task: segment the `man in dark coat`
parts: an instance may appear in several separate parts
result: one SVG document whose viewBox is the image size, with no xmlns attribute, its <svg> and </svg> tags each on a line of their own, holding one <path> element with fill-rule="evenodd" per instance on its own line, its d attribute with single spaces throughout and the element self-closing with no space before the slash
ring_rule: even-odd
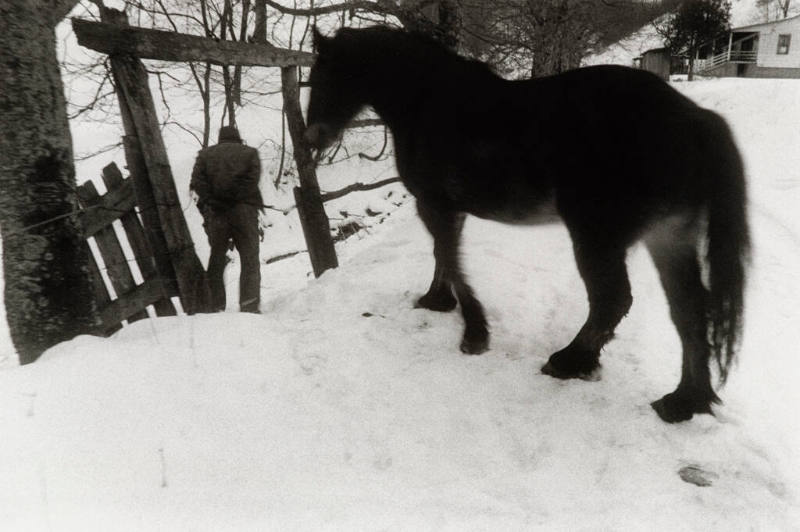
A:
<svg viewBox="0 0 800 532">
<path fill-rule="evenodd" d="M 258 185 L 260 177 L 260 161 L 257 149 L 243 145 L 238 130 L 232 126 L 225 126 L 220 129 L 218 143 L 199 152 L 193 169 L 190 187 L 197 195 L 197 205 L 204 218 L 204 226 L 211 247 L 208 270 L 213 312 L 225 310 L 226 298 L 223 275 L 227 260 L 226 253 L 231 239 L 239 253 L 241 262 L 240 293 L 240 311 L 259 313 L 260 295 L 259 230 L 259 211 L 264 205 Z"/>
</svg>

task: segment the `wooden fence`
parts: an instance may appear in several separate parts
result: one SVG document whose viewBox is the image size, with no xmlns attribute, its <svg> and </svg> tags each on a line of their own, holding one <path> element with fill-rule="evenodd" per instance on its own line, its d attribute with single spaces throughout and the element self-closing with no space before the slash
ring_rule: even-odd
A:
<svg viewBox="0 0 800 532">
<path fill-rule="evenodd" d="M 104 195 L 99 195 L 93 183 L 89 181 L 77 188 L 82 210 L 80 216 L 86 240 L 94 239 L 100 261 L 92 252 L 90 262 L 95 298 L 100 310 L 101 323 L 99 333 L 110 334 L 121 328 L 122 321 L 132 322 L 148 317 L 147 307 L 152 305 L 153 310 L 157 316 L 169 316 L 178 314 L 170 298 L 179 294 L 172 283 L 167 282 L 159 276 L 154 255 L 138 213 L 132 178 L 124 179 L 116 164 L 112 163 L 103 169 L 102 178 L 108 192 Z M 143 281 L 137 285 L 131 261 L 137 265 Z M 121 241 L 113 225 L 119 219 L 125 238 Z M 105 272 L 114 293 L 108 288 L 101 272 L 101 267 Z M 132 259 L 126 257 L 124 250 L 129 248 Z"/>
</svg>

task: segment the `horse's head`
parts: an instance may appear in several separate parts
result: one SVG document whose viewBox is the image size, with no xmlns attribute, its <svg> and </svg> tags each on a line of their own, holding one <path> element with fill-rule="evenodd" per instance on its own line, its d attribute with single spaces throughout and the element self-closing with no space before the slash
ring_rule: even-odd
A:
<svg viewBox="0 0 800 532">
<path fill-rule="evenodd" d="M 315 49 L 317 53 L 317 58 L 310 72 L 309 82 L 311 89 L 307 117 L 308 127 L 305 134 L 306 139 L 315 149 L 323 149 L 329 146 L 340 134 L 347 124 L 357 113 L 365 103 L 364 97 L 363 76 L 366 67 L 349 53 L 346 44 L 342 42 L 342 35 L 332 38 L 325 37 L 314 28 L 313 32 Z"/>
</svg>

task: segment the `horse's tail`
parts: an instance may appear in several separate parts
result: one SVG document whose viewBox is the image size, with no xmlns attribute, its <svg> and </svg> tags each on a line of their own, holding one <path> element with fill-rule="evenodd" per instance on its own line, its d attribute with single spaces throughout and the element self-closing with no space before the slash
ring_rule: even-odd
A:
<svg viewBox="0 0 800 532">
<path fill-rule="evenodd" d="M 708 338 L 712 355 L 717 361 L 721 383 L 725 382 L 741 338 L 743 321 L 746 268 L 749 259 L 750 241 L 747 217 L 747 197 L 743 163 L 729 128 L 722 118 L 714 114 L 712 120 L 714 125 L 711 139 L 719 159 L 707 161 L 713 166 L 707 174 L 709 181 L 707 205 L 708 217 L 707 237 L 708 241 L 707 254 L 709 289 L 708 312 Z"/>
</svg>

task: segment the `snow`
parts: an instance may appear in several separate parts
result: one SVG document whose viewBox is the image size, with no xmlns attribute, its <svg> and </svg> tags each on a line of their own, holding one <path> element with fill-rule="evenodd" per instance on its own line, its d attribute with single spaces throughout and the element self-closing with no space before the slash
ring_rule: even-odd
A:
<svg viewBox="0 0 800 532">
<path fill-rule="evenodd" d="M 727 529 L 743 521 L 757 529 L 788 530 L 790 484 L 741 419 L 703 417 L 675 427 L 661 423 L 646 403 L 675 383 L 677 338 L 664 338 L 666 311 L 640 292 L 628 323 L 606 355 L 602 381 L 563 383 L 537 373 L 547 354 L 569 337 L 584 309 L 565 231 L 557 226 L 535 231 L 497 225 L 471 222 L 467 228 L 470 270 L 494 326 L 494 350 L 482 357 L 458 355 L 459 318 L 410 308 L 431 261 L 424 231 L 406 212 L 395 227 L 378 236 L 341 269 L 328 273 L 301 292 L 266 301 L 262 317 L 233 313 L 160 319 L 128 326 L 110 340 L 82 337 L 52 349 L 40 363 L 0 374 L 1 423 L 6 436 L 0 466 L 6 482 L 0 514 L 11 529 L 85 530 L 93 526 L 143 530 L 348 529 L 623 529 L 644 526 L 656 530 Z M 710 489 L 682 483 L 677 470 L 693 463 L 718 476 Z M 642 252 L 632 256 L 633 284 L 655 286 Z M 493 280 L 491 273 L 500 266 L 504 272 Z"/>
<path fill-rule="evenodd" d="M 311 281 L 305 254 L 264 267 L 262 316 L 236 313 L 161 318 L 128 325 L 108 340 L 84 336 L 51 348 L 37 364 L 0 370 L 0 529 L 13 530 L 796 530 L 800 525 L 800 421 L 798 417 L 800 261 L 800 130 L 800 97 L 795 80 L 728 80 L 676 83 L 680 91 L 729 119 L 745 158 L 750 186 L 754 255 L 748 294 L 747 321 L 740 361 L 720 395 L 724 401 L 715 414 L 676 425 L 661 423 L 648 404 L 677 385 L 681 348 L 651 261 L 642 246 L 632 248 L 628 261 L 635 304 L 604 353 L 602 380 L 561 382 L 538 373 L 548 356 L 567 342 L 582 323 L 587 307 L 565 228 L 557 225 L 525 229 L 469 219 L 465 230 L 464 263 L 492 326 L 492 349 L 483 356 L 464 356 L 457 350 L 463 323 L 457 313 L 441 314 L 413 308 L 414 300 L 426 289 L 432 269 L 431 242 L 408 202 L 367 233 L 338 245 L 341 267 Z M 385 207 L 388 189 L 380 189 L 332 209 L 355 212 L 359 206 Z M 392 167 L 359 165 L 364 175 L 392 176 Z M 228 273 L 229 294 L 236 295 L 235 264 Z"/>
</svg>

